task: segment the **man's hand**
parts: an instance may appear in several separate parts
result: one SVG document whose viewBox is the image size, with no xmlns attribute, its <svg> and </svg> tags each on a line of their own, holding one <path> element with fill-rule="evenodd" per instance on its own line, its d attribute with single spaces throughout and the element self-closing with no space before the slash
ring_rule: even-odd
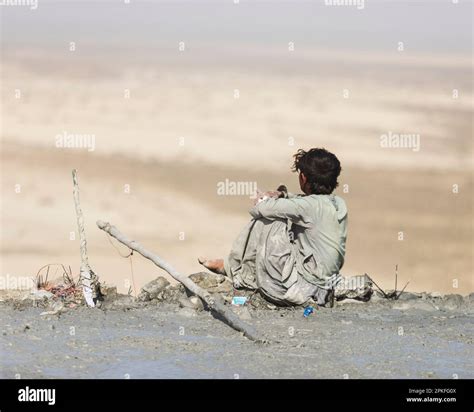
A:
<svg viewBox="0 0 474 412">
<path fill-rule="evenodd" d="M 257 196 L 254 202 L 254 206 L 255 205 L 269 198 L 279 198 L 284 196 L 284 193 L 280 191 L 268 191 L 264 192 L 257 190 Z"/>
</svg>

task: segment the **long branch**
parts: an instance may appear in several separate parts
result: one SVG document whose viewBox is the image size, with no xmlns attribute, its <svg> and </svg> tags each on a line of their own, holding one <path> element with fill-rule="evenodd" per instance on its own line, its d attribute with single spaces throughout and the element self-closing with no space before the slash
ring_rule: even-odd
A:
<svg viewBox="0 0 474 412">
<path fill-rule="evenodd" d="M 81 256 L 80 275 L 80 280 L 82 285 L 84 298 L 88 306 L 95 307 L 94 299 L 96 296 L 96 285 L 95 281 L 97 280 L 89 264 L 87 250 L 87 244 L 84 225 L 84 218 L 80 203 L 79 188 L 78 184 L 77 171 L 76 169 L 72 170 L 73 184 L 73 194 L 75 206 L 78 229 L 80 240 L 80 252 Z"/>
<path fill-rule="evenodd" d="M 167 272 L 176 280 L 185 286 L 189 291 L 197 296 L 206 303 L 209 308 L 220 315 L 225 319 L 227 324 L 238 331 L 243 332 L 244 336 L 252 340 L 259 342 L 265 342 L 264 338 L 260 336 L 252 326 L 242 321 L 237 315 L 227 308 L 217 296 L 213 296 L 207 291 L 196 284 L 187 276 L 180 273 L 158 256 L 145 248 L 137 242 L 129 239 L 116 228 L 109 223 L 98 220 L 97 225 L 98 227 L 134 251 L 138 252 L 144 257 L 150 260 L 156 265 Z"/>
</svg>

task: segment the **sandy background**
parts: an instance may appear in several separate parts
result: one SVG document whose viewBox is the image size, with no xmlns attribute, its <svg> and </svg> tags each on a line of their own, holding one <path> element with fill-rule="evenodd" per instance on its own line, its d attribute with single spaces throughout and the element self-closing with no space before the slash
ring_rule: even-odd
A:
<svg viewBox="0 0 474 412">
<path fill-rule="evenodd" d="M 129 236 L 143 243 L 186 273 L 198 272 L 197 255 L 224 256 L 248 216 L 249 196 L 218 196 L 217 183 L 227 180 L 256 182 L 260 188 L 273 189 L 283 181 L 295 191 L 298 177 L 290 172 L 291 157 L 297 149 L 322 146 L 336 153 L 344 166 L 338 192 L 348 203 L 350 218 L 345 275 L 368 273 L 384 287 L 392 287 L 395 264 L 399 264 L 399 284 L 410 280 L 409 290 L 467 294 L 473 290 L 472 71 L 469 30 L 472 23 L 465 21 L 472 5 L 426 7 L 426 3 L 375 3 L 356 15 L 354 10 L 324 8 L 321 4 L 286 6 L 274 2 L 220 6 L 183 1 L 179 6 L 163 2 L 123 6 L 105 2 L 67 6 L 44 1 L 35 12 L 13 7 L 2 9 L 1 122 L 1 275 L 4 279 L 33 276 L 46 263 L 64 263 L 79 272 L 79 240 L 69 240 L 76 227 L 72 193 L 71 169 L 78 168 L 89 243 L 90 262 L 100 277 L 126 291 L 130 282 L 137 288 L 160 272 L 137 255 L 133 260 L 133 281 L 130 267 L 95 226 L 96 219 L 109 220 Z M 381 148 L 380 135 L 388 133 L 420 133 L 421 150 Z M 63 132 L 95 135 L 96 150 L 56 148 L 55 136 Z M 396 51 L 399 39 L 405 41 L 406 51 Z M 185 41 L 185 51 L 178 51 L 178 41 Z M 288 51 L 289 41 L 295 41 L 295 52 Z M 76 51 L 69 51 L 70 41 L 76 41 Z M 452 89 L 459 89 L 459 97 L 453 100 Z M 459 185 L 459 193 L 453 194 L 452 185 Z M 130 90 L 130 98 L 124 98 L 125 89 Z M 404 241 L 396 239 L 403 230 Z"/>
</svg>

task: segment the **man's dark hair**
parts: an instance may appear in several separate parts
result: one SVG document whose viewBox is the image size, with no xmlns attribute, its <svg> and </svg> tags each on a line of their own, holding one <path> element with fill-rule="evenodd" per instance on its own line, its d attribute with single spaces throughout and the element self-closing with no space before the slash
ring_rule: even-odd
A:
<svg viewBox="0 0 474 412">
<path fill-rule="evenodd" d="M 292 169 L 295 172 L 302 172 L 306 177 L 312 194 L 331 194 L 338 185 L 337 179 L 341 172 L 341 168 L 339 160 L 333 153 L 329 152 L 323 148 L 314 148 L 307 151 L 300 149 L 294 156 L 294 163 Z"/>
</svg>

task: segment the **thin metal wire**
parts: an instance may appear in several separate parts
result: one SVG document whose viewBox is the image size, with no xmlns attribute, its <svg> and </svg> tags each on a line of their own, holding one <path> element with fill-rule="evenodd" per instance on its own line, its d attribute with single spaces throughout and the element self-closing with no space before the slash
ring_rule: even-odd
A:
<svg viewBox="0 0 474 412">
<path fill-rule="evenodd" d="M 127 255 L 122 254 L 119 248 L 113 242 L 111 236 L 109 236 L 106 232 L 105 235 L 112 246 L 122 258 L 129 258 L 130 262 L 130 270 L 131 272 L 132 284 L 135 298 L 137 296 L 137 292 L 135 282 L 134 275 L 133 260 L 132 258 L 133 254 L 133 250 L 129 248 L 128 248 L 131 252 Z"/>
</svg>

